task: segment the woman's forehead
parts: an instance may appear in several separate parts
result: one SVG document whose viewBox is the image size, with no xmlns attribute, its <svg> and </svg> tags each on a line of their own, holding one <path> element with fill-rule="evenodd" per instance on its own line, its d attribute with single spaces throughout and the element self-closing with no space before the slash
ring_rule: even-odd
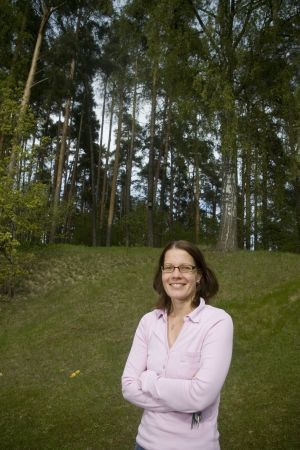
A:
<svg viewBox="0 0 300 450">
<path fill-rule="evenodd" d="M 193 258 L 187 251 L 180 249 L 174 248 L 168 249 L 165 254 L 164 261 L 165 262 L 170 262 L 177 261 L 181 263 L 185 262 L 188 263 L 194 263 L 194 259 Z"/>
</svg>

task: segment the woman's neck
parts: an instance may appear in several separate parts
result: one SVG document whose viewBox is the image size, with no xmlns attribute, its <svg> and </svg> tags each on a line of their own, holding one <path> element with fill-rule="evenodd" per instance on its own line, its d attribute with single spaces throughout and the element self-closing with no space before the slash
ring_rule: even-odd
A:
<svg viewBox="0 0 300 450">
<path fill-rule="evenodd" d="M 171 309 L 169 315 L 173 317 L 182 318 L 191 312 L 194 308 L 192 305 L 192 300 L 187 302 L 187 301 L 182 302 L 182 301 L 171 300 Z"/>
</svg>

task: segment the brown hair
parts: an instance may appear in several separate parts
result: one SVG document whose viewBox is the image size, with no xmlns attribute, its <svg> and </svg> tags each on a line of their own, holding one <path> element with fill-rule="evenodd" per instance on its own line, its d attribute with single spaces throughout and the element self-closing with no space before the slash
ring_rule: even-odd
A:
<svg viewBox="0 0 300 450">
<path fill-rule="evenodd" d="M 159 295 L 156 306 L 157 309 L 166 309 L 168 313 L 170 313 L 171 307 L 171 299 L 165 292 L 162 281 L 161 265 L 163 267 L 165 255 L 167 251 L 174 248 L 186 251 L 194 260 L 198 271 L 201 275 L 201 279 L 199 284 L 197 284 L 195 297 L 192 303 L 196 308 L 200 302 L 200 297 L 203 297 L 208 304 L 210 299 L 218 292 L 219 285 L 216 277 L 212 270 L 207 265 L 203 255 L 199 248 L 194 244 L 185 240 L 175 240 L 168 243 L 161 253 L 158 263 L 153 282 L 153 286 L 155 290 Z"/>
</svg>

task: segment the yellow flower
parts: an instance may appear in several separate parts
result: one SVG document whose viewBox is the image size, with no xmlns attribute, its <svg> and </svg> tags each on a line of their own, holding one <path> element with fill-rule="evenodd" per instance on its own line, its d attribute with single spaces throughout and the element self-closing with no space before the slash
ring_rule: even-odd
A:
<svg viewBox="0 0 300 450">
<path fill-rule="evenodd" d="M 73 378 L 80 374 L 80 370 L 77 370 L 73 372 L 68 376 L 71 378 Z"/>
</svg>

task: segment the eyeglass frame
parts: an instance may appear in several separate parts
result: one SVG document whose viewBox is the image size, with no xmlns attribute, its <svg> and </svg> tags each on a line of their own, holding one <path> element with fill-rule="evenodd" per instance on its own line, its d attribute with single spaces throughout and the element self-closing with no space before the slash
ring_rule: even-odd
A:
<svg viewBox="0 0 300 450">
<path fill-rule="evenodd" d="M 167 270 L 165 270 L 164 266 L 161 266 L 161 271 L 164 273 L 173 273 L 177 267 L 180 273 L 192 273 L 197 267 L 197 266 L 189 264 L 182 264 L 178 266 L 171 265 L 168 267 L 173 269 L 171 271 Z M 182 270 L 179 268 L 183 266 L 187 266 L 191 267 L 191 270 L 185 272 L 180 271 Z"/>
</svg>

